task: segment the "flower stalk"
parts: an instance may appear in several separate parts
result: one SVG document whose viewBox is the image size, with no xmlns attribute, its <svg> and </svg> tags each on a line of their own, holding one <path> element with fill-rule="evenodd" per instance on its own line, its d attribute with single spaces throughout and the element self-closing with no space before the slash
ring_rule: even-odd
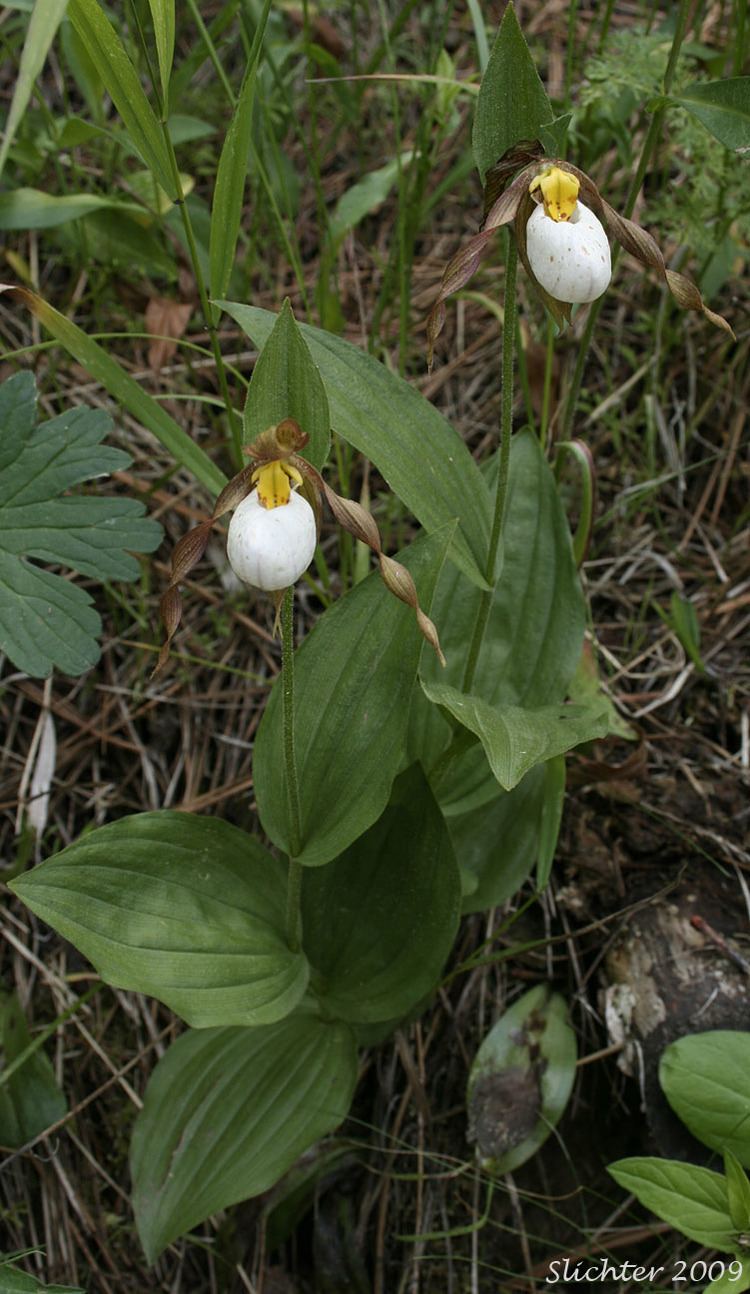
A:
<svg viewBox="0 0 750 1294">
<path fill-rule="evenodd" d="M 291 587 L 284 593 L 281 622 L 282 652 L 282 692 L 284 757 L 290 820 L 290 834 L 291 850 L 288 865 L 286 920 L 287 940 L 292 951 L 297 951 L 301 943 L 301 904 L 302 864 L 295 860 L 301 846 L 301 815 L 295 746 L 294 713 L 294 616 L 293 605 L 294 591 Z"/>
</svg>

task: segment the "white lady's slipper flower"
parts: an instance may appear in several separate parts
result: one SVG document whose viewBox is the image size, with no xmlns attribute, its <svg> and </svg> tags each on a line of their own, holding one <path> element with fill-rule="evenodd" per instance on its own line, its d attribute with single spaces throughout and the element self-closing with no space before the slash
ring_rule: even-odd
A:
<svg viewBox="0 0 750 1294">
<path fill-rule="evenodd" d="M 312 562 L 317 540 L 317 532 L 314 512 L 307 500 L 291 489 L 286 475 L 286 499 L 270 506 L 263 502 L 265 482 L 261 476 L 258 487 L 236 507 L 228 529 L 227 554 L 230 565 L 240 580 L 247 584 L 269 592 L 282 591 L 295 583 Z M 266 471 L 270 475 L 271 464 Z"/>
<path fill-rule="evenodd" d="M 578 199 L 579 180 L 556 166 L 535 177 L 530 186 L 530 193 L 539 188 L 544 202 L 535 208 L 526 224 L 526 253 L 529 265 L 540 286 L 553 298 L 563 303 L 588 303 L 601 296 L 608 286 L 611 278 L 611 260 L 609 244 L 604 228 L 595 214 Z"/>
</svg>

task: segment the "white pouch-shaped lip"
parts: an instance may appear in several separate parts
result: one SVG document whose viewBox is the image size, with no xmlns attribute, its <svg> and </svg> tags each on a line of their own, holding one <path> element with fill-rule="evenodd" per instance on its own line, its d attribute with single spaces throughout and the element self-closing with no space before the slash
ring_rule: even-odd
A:
<svg viewBox="0 0 750 1294">
<path fill-rule="evenodd" d="M 267 509 L 261 504 L 255 489 L 235 510 L 229 526 L 227 538 L 227 554 L 229 562 L 236 575 L 246 584 L 270 592 L 283 590 L 294 584 L 309 566 L 315 551 L 317 536 L 314 513 L 307 500 L 292 490 L 287 504 Z"/>
<path fill-rule="evenodd" d="M 597 216 L 579 200 L 569 221 L 557 221 L 546 215 L 543 205 L 536 206 L 526 225 L 526 253 L 531 270 L 541 287 L 558 301 L 569 303 L 588 303 L 599 297 L 608 287 L 611 277 L 611 259 L 609 245 L 605 231 Z"/>
</svg>

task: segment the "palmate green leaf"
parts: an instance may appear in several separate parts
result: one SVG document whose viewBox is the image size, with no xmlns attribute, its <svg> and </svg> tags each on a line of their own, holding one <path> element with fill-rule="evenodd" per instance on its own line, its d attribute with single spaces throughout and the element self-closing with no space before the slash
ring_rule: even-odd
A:
<svg viewBox="0 0 750 1294">
<path fill-rule="evenodd" d="M 136 204 L 92 194 L 71 194 L 64 196 L 53 195 L 31 188 L 20 188 L 0 195 L 0 230 L 35 229 L 44 229 L 56 227 L 98 211 L 112 209 L 126 211 L 131 215 L 143 216 L 143 209 Z"/>
<path fill-rule="evenodd" d="M 16 1148 L 31 1140 L 64 1116 L 67 1110 L 67 1103 L 57 1084 L 51 1062 L 42 1049 L 37 1049 L 0 1086 L 0 1145 Z M 32 1040 L 17 996 L 0 992 L 0 1045 L 2 1049 L 3 1064 L 6 1068 L 21 1055 Z M 0 1268 L 0 1288 L 2 1284 L 2 1268 Z M 0 1068 L 0 1079 L 4 1076 Z"/>
<path fill-rule="evenodd" d="M 495 708 L 476 696 L 463 693 L 454 688 L 422 681 L 422 687 L 429 700 L 442 706 L 461 724 L 479 737 L 493 773 L 500 785 L 506 790 L 512 790 L 532 767 L 563 753 L 582 743 L 606 736 L 608 729 L 606 713 L 572 705 L 545 706 L 534 709 L 509 706 Z"/>
<path fill-rule="evenodd" d="M 475 113 L 472 140 L 475 161 L 483 183 L 487 172 L 512 146 L 524 140 L 534 140 L 540 137 L 541 128 L 552 123 L 554 114 L 520 28 L 513 4 L 511 0 L 505 10 L 486 70 L 483 75 Z"/>
<path fill-rule="evenodd" d="M 174 54 L 175 36 L 175 0 L 148 0 L 153 23 L 162 92 L 162 103 L 167 106 L 169 99 L 169 84 Z"/>
<path fill-rule="evenodd" d="M 696 1137 L 711 1148 L 721 1151 L 730 1150 L 746 1168 L 750 1168 L 750 1034 L 738 1031 L 716 1030 L 686 1036 L 669 1045 L 661 1057 L 659 1069 L 660 1083 L 673 1110 Z"/>
<path fill-rule="evenodd" d="M 104 389 L 158 438 L 168 452 L 214 494 L 218 494 L 226 483 L 225 475 L 156 400 L 149 396 L 113 357 L 69 319 L 57 311 L 42 298 L 25 288 L 0 283 L 0 295 L 6 293 L 14 300 L 21 302 Z"/>
<path fill-rule="evenodd" d="M 35 81 L 41 71 L 67 6 L 68 0 L 46 0 L 42 4 L 37 3 L 32 10 L 13 94 L 4 129 L 4 136 L 0 149 L 0 176 L 3 170 L 7 155 L 32 94 Z"/>
<path fill-rule="evenodd" d="M 404 754 L 409 704 L 423 643 L 412 610 L 389 594 L 379 575 L 374 572 L 322 615 L 295 657 L 295 732 L 301 815 L 301 848 L 297 860 L 309 866 L 319 866 L 338 856 L 378 818 L 385 807 Z M 292 852 L 282 729 L 282 691 L 277 680 L 259 726 L 254 753 L 254 781 L 261 822 L 271 841 L 287 853 Z M 412 573 L 423 609 L 428 613 L 434 587 L 451 535 L 447 526 L 442 533 L 420 539 L 398 558 Z"/>
<path fill-rule="evenodd" d="M 10 377 L 0 388 L 0 647 L 18 668 L 34 676 L 47 676 L 54 666 L 78 675 L 98 660 L 101 623 L 88 595 L 61 576 L 37 568 L 28 558 L 59 564 L 101 580 L 134 580 L 140 572 L 132 551 L 152 551 L 161 540 L 161 526 L 145 517 L 142 503 L 131 500 L 62 493 L 90 478 L 106 475 L 129 465 L 131 458 L 123 451 L 100 443 L 113 424 L 104 412 L 77 408 L 35 428 L 36 393 L 33 375 L 27 372 Z"/>
<path fill-rule="evenodd" d="M 490 504 L 486 483 L 462 440 L 437 410 L 406 382 L 357 347 L 332 334 L 302 323 L 300 329 L 325 385 L 333 430 L 371 460 L 393 490 L 429 533 L 458 518 L 458 528 L 449 555 L 475 585 L 485 588 L 484 571 L 489 540 Z M 276 319 L 269 311 L 222 300 L 219 304 L 260 348 L 266 344 Z"/>
<path fill-rule="evenodd" d="M 721 80 L 695 83 L 684 88 L 670 100 L 685 108 L 728 149 L 745 150 L 750 147 L 750 76 L 741 76 Z"/>
<path fill-rule="evenodd" d="M 608 1166 L 607 1171 L 622 1188 L 635 1196 L 643 1205 L 684 1235 L 702 1245 L 727 1252 L 736 1252 L 735 1232 L 729 1215 L 726 1181 L 723 1175 L 688 1163 L 657 1158 L 641 1157 L 620 1160 Z"/>
<path fill-rule="evenodd" d="M 211 1029 L 183 1034 L 159 1062 L 148 1085 L 143 1108 L 136 1121 L 131 1146 L 131 1164 L 134 1186 L 133 1202 L 139 1234 L 148 1260 L 153 1262 L 166 1245 L 214 1213 L 271 1188 L 305 1150 L 339 1125 L 347 1113 L 356 1080 L 356 1049 L 348 1026 L 295 1014 L 276 1024 L 254 1029 L 238 1028 Z"/>
<path fill-rule="evenodd" d="M 312 968 L 312 985 L 327 1015 L 353 1022 L 377 1022 L 403 1017 L 434 988 L 451 949 L 458 928 L 461 895 L 459 874 L 445 823 L 420 767 L 415 765 L 396 780 L 389 805 L 377 821 L 336 860 L 305 875 L 303 890 L 303 945 Z"/>
<path fill-rule="evenodd" d="M 304 456 L 319 469 L 325 464 L 330 446 L 330 414 L 324 385 L 287 300 L 282 307 L 270 336 L 254 368 L 244 412 L 244 439 L 248 444 L 268 428 L 288 417 L 295 419 L 310 437 L 309 443 L 303 452 Z"/>
<path fill-rule="evenodd" d="M 68 0 L 68 15 L 130 135 L 133 144 L 162 187 L 173 200 L 181 196 L 176 187 L 168 149 L 157 118 L 146 96 L 137 73 L 118 34 L 105 15 L 97 0 Z"/>
<path fill-rule="evenodd" d="M 540 985 L 526 993 L 503 1014 L 484 1039 L 471 1067 L 467 1096 L 471 1134 L 484 1167 L 498 1175 L 510 1172 L 528 1160 L 544 1143 L 563 1114 L 572 1090 L 577 1062 L 576 1036 L 567 1019 L 567 1004 L 561 996 Z"/>
<path fill-rule="evenodd" d="M 110 985 L 155 996 L 194 1026 L 267 1024 L 288 1015 L 305 992 L 309 970 L 304 956 L 291 951 L 285 939 L 286 879 L 284 869 L 254 838 L 222 821 L 171 811 L 136 814 L 95 830 L 13 883 L 12 888 L 30 909 L 78 947 Z"/>
</svg>

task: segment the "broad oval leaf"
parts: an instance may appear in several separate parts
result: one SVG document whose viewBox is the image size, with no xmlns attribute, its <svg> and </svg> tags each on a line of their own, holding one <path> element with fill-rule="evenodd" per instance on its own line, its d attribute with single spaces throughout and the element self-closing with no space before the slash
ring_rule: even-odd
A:
<svg viewBox="0 0 750 1294">
<path fill-rule="evenodd" d="M 47 676 L 54 666 L 78 675 L 98 660 L 101 623 L 88 594 L 61 576 L 36 567 L 27 558 L 63 565 L 93 578 L 134 580 L 141 571 L 132 551 L 152 551 L 161 541 L 162 528 L 144 515 L 144 506 L 139 501 L 65 493 L 90 477 L 103 476 L 127 466 L 131 460 L 124 451 L 100 443 L 112 426 L 110 417 L 100 410 L 72 409 L 36 428 L 36 392 L 33 374 L 25 372 L 14 375 L 0 386 L 0 647 L 17 667 L 34 676 Z"/>
<path fill-rule="evenodd" d="M 714 81 L 696 83 L 683 88 L 673 100 L 694 115 L 725 147 L 735 150 L 746 149 L 750 146 L 750 76 L 743 76 Z"/>
<path fill-rule="evenodd" d="M 404 754 L 410 700 L 423 643 L 411 609 L 390 594 L 375 571 L 323 614 L 296 654 L 294 721 L 301 815 L 301 847 L 297 860 L 309 866 L 323 865 L 341 853 L 377 819 L 385 807 Z M 272 842 L 288 854 L 292 850 L 282 729 L 282 688 L 277 679 L 260 724 L 254 750 L 254 780 L 261 822 Z M 427 612 L 450 537 L 449 527 L 441 533 L 419 539 L 399 559 L 414 576 L 422 608 Z"/>
<path fill-rule="evenodd" d="M 635 1196 L 643 1205 L 690 1239 L 714 1249 L 731 1252 L 736 1250 L 736 1239 L 729 1214 L 726 1181 L 723 1175 L 689 1163 L 649 1157 L 635 1157 L 618 1161 L 608 1166 L 607 1171 L 622 1188 Z"/>
<path fill-rule="evenodd" d="M 536 765 L 564 753 L 579 744 L 606 736 L 609 730 L 607 714 L 602 711 L 592 711 L 583 706 L 561 705 L 527 709 L 515 706 L 493 707 L 480 698 L 443 685 L 432 685 L 422 681 L 423 690 L 430 700 L 442 706 L 461 724 L 479 737 L 493 773 L 500 785 L 508 791 L 517 785 L 528 771 Z"/>
<path fill-rule="evenodd" d="M 111 985 L 156 996 L 192 1025 L 203 1027 L 224 1024 L 268 1024 L 288 1014 L 305 993 L 309 969 L 303 954 L 291 952 L 285 937 L 286 877 L 282 866 L 252 837 L 220 820 L 172 811 L 159 811 L 131 816 L 94 830 L 11 885 L 31 910 L 76 945 Z"/>
<path fill-rule="evenodd" d="M 577 1058 L 576 1036 L 567 1019 L 567 1004 L 561 996 L 540 985 L 525 994 L 501 1016 L 482 1043 L 470 1071 L 467 1098 L 470 1122 L 470 1139 L 476 1141 L 478 1153 L 485 1167 L 495 1175 L 510 1172 L 529 1159 L 540 1148 L 562 1116 L 573 1087 Z"/>
<path fill-rule="evenodd" d="M 251 442 L 269 427 L 288 417 L 295 419 L 311 439 L 302 454 L 318 468 L 322 468 L 328 456 L 330 444 L 330 414 L 324 385 L 287 299 L 284 303 L 268 340 L 255 366 L 248 391 L 244 414 L 245 441 Z"/>
<path fill-rule="evenodd" d="M 457 518 L 458 528 L 449 555 L 474 584 L 486 588 L 484 576 L 489 540 L 490 502 L 485 481 L 462 440 L 440 413 L 405 381 L 357 347 L 339 337 L 303 323 L 300 329 L 322 378 L 328 398 L 332 428 L 375 464 L 391 488 L 430 533 Z M 266 310 L 221 300 L 219 304 L 261 348 L 268 341 L 276 316 Z"/>
<path fill-rule="evenodd" d="M 152 1263 L 168 1243 L 219 1210 L 270 1189 L 308 1147 L 338 1126 L 348 1111 L 356 1079 L 356 1049 L 351 1031 L 344 1025 L 322 1021 L 312 1016 L 291 1015 L 281 1022 L 256 1029 L 228 1028 L 185 1032 L 156 1066 L 147 1089 L 143 1108 L 136 1121 L 131 1146 L 131 1164 L 134 1186 L 133 1202 L 139 1234 L 148 1260 Z"/>
<path fill-rule="evenodd" d="M 686 1036 L 669 1045 L 661 1057 L 659 1069 L 660 1083 L 672 1108 L 693 1134 L 707 1146 L 720 1151 L 730 1150 L 744 1166 L 750 1168 L 750 1034 L 738 1031 L 716 1030 Z"/>
<path fill-rule="evenodd" d="M 456 935 L 460 913 L 460 881 L 446 825 L 421 769 L 416 764 L 396 781 L 390 803 L 380 818 L 333 863 L 305 874 L 303 889 L 303 946 L 312 967 L 312 985 L 325 1011 L 334 1017 L 357 1023 L 384 1021 L 402 1017 L 435 987 Z"/>
<path fill-rule="evenodd" d="M 483 183 L 487 172 L 512 146 L 522 141 L 538 139 L 543 126 L 552 124 L 554 114 L 524 38 L 511 0 L 506 7 L 487 67 L 483 75 L 475 113 L 472 140 L 475 161 Z"/>
</svg>

